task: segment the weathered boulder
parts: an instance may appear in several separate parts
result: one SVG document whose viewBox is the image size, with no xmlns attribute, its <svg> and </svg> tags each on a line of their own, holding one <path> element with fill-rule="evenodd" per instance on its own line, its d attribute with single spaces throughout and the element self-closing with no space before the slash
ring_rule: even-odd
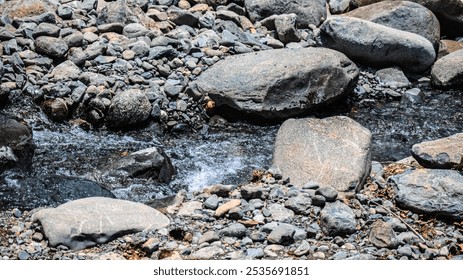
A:
<svg viewBox="0 0 463 280">
<path fill-rule="evenodd" d="M 451 53 L 437 60 L 433 67 L 432 66 L 431 75 L 432 83 L 438 87 L 449 88 L 463 88 L 463 49 L 459 50 Z"/>
<path fill-rule="evenodd" d="M 436 53 L 431 42 L 420 35 L 396 29 L 372 22 L 356 18 L 344 16 L 332 16 L 325 21 L 321 26 L 316 38 L 319 45 L 325 47 L 337 50 L 345 54 L 352 59 L 370 65 L 385 67 L 390 66 L 398 66 L 405 71 L 416 72 L 423 72 L 430 68 L 434 62 L 436 57 Z"/>
<path fill-rule="evenodd" d="M 448 137 L 430 141 L 423 142 L 412 146 L 411 152 L 413 156 L 418 162 L 421 165 L 427 168 L 443 169 L 458 168 L 458 167 L 463 168 L 463 133 L 459 133 Z"/>
<path fill-rule="evenodd" d="M 321 210 L 320 215 L 320 226 L 324 234 L 332 236 L 344 235 L 353 233 L 357 231 L 356 225 L 356 221 L 355 216 L 353 211 L 350 207 L 340 201 L 336 201 L 332 203 L 326 203 L 325 207 Z"/>
<path fill-rule="evenodd" d="M 322 48 L 306 48 L 302 49 L 287 49 L 273 50 L 230 56 L 218 62 L 201 74 L 195 82 L 191 83 L 188 91 L 198 92 L 203 95 L 207 94 L 214 100 L 220 115 L 220 107 L 230 109 L 235 116 L 256 119 L 274 121 L 278 119 L 284 119 L 306 113 L 315 107 L 332 101 L 351 92 L 358 79 L 359 69 L 344 55 L 336 51 Z"/>
<path fill-rule="evenodd" d="M 436 216 L 442 218 L 449 218 L 459 220 L 463 220 L 463 175 L 459 172 L 454 170 L 432 169 L 418 169 L 414 170 L 409 170 L 401 174 L 392 176 L 388 179 L 396 189 L 396 195 L 395 199 L 397 204 L 402 208 L 409 209 L 418 213 L 423 213 Z"/>
<path fill-rule="evenodd" d="M 321 187 L 330 186 L 339 191 L 359 190 L 370 172 L 371 164 L 370 156 L 371 152 L 371 132 L 348 117 L 337 116 L 323 119 L 308 118 L 300 119 L 289 119 L 282 124 L 277 134 L 274 147 L 273 164 L 280 168 L 284 178 L 290 177 L 291 184 L 301 187 L 311 181 L 316 181 Z"/>
<path fill-rule="evenodd" d="M 350 6 L 350 0 L 328 0 L 327 2 L 329 6 L 330 12 L 333 14 L 339 14 L 345 12 Z"/>
<path fill-rule="evenodd" d="M 34 154 L 35 146 L 33 139 L 32 129 L 27 125 L 14 119 L 10 119 L 0 116 L 0 149 L 3 149 L 0 153 L 0 175 L 5 169 L 16 167 L 26 169 L 30 167 L 32 163 L 32 159 Z"/>
<path fill-rule="evenodd" d="M 103 175 L 124 179 L 130 177 L 152 178 L 157 181 L 165 183 L 170 181 L 175 172 L 175 170 L 169 158 L 161 148 L 152 147 L 135 152 L 117 160 L 115 162 L 104 168 Z"/>
<path fill-rule="evenodd" d="M 55 58 L 63 58 L 67 52 L 68 51 L 68 47 L 66 43 L 63 39 L 47 36 L 41 36 L 37 38 L 36 39 L 34 43 L 34 44 L 36 52 Z"/>
<path fill-rule="evenodd" d="M 151 104 L 148 99 L 145 93 L 138 89 L 130 89 L 125 91 L 117 93 L 111 101 L 106 118 L 107 123 L 109 127 L 115 128 L 119 128 L 142 124 L 147 121 L 150 115 L 151 111 Z"/>
<path fill-rule="evenodd" d="M 444 31 L 447 32 L 457 34 L 463 34 L 463 2 L 460 0 L 410 0 L 411 2 L 415 2 L 424 6 L 433 12 L 439 19 L 443 23 Z M 352 0 L 351 3 L 355 6 L 359 7 L 382 1 L 383 0 Z"/>
<path fill-rule="evenodd" d="M 325 9 L 326 1 L 324 0 L 246 0 L 245 5 L 250 19 L 254 22 L 259 21 L 272 15 L 288 14 L 293 13 L 297 15 L 298 26 L 304 28 L 308 27 L 310 23 L 318 26 L 326 17 L 326 7 Z"/>
<path fill-rule="evenodd" d="M 431 42 L 436 50 L 438 49 L 440 37 L 440 25 L 438 20 L 434 14 L 430 10 L 419 4 L 408 1 L 381 1 L 383 2 L 376 3 L 358 8 L 343 15 L 371 21 L 383 25 L 393 28 L 417 34 L 423 36 Z"/>
<path fill-rule="evenodd" d="M 140 203 L 109 198 L 96 197 L 72 201 L 61 205 L 53 209 L 43 209 L 34 214 L 32 219 L 41 223 L 43 231 L 51 246 L 65 245 L 71 249 L 77 250 L 104 243 L 123 235 L 143 231 L 151 231 L 166 227 L 170 222 L 168 218 L 157 210 Z"/>
<path fill-rule="evenodd" d="M 7 181 L 0 184 L 0 209 L 9 209 L 18 208 L 22 210 L 29 210 L 40 207 L 55 207 L 59 205 L 76 199 L 99 196 L 100 197 L 115 197 L 112 193 L 95 182 L 84 179 L 60 176 L 48 176 L 44 177 L 31 177 L 22 179 L 15 183 L 11 181 Z"/>
</svg>

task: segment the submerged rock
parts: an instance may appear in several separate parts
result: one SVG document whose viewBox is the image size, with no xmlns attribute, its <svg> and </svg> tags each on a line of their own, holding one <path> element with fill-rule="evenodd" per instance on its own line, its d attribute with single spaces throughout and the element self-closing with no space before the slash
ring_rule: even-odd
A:
<svg viewBox="0 0 463 280">
<path fill-rule="evenodd" d="M 402 174 L 391 176 L 389 179 L 398 191 L 395 198 L 397 204 L 402 207 L 419 213 L 423 213 L 443 218 L 449 218 L 457 220 L 463 220 L 463 176 L 460 172 L 453 170 L 431 169 L 418 169 L 414 170 L 409 170 Z"/>
<path fill-rule="evenodd" d="M 300 187 L 311 181 L 315 181 L 321 186 L 334 188 L 339 191 L 357 190 L 361 188 L 370 171 L 371 165 L 370 153 L 371 145 L 371 133 L 366 129 L 348 117 L 337 116 L 324 119 L 307 118 L 301 119 L 291 119 L 284 122 L 277 133 L 274 147 L 273 164 L 280 168 L 284 178 L 290 177 L 290 182 Z"/>
<path fill-rule="evenodd" d="M 331 102 L 351 92 L 358 78 L 358 68 L 345 56 L 338 52 L 322 48 L 307 48 L 303 49 L 289 49 L 262 51 L 261 52 L 230 56 L 215 64 L 199 76 L 197 80 L 190 85 L 190 90 L 197 91 L 204 95 L 208 94 L 215 102 L 219 114 L 227 108 L 231 108 L 235 116 L 240 118 L 247 116 L 251 119 L 274 121 L 291 117 L 305 113 L 317 106 Z"/>
<path fill-rule="evenodd" d="M 168 218 L 157 210 L 143 204 L 134 202 L 100 197 L 93 197 L 71 201 L 53 209 L 44 209 L 39 211 L 33 215 L 32 219 L 41 223 L 43 231 L 51 246 L 57 246 L 61 244 L 66 246 L 73 250 L 77 250 L 100 244 L 105 243 L 113 239 L 126 234 L 139 232 L 145 230 L 150 231 L 159 229 L 168 226 L 170 222 Z"/>
<path fill-rule="evenodd" d="M 417 160 L 419 164 L 427 168 L 443 169 L 458 168 L 463 168 L 463 133 L 459 133 L 448 137 L 430 141 L 428 141 L 413 145 L 411 150 L 413 157 Z"/>
</svg>

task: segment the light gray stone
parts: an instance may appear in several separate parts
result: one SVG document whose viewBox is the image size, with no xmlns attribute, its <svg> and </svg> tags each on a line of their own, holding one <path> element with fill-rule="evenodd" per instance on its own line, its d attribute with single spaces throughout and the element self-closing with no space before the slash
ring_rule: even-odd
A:
<svg viewBox="0 0 463 280">
<path fill-rule="evenodd" d="M 246 234 L 246 228 L 243 224 L 239 223 L 234 223 L 225 228 L 220 231 L 221 235 L 231 237 L 235 237 L 240 238 L 245 236 Z"/>
<path fill-rule="evenodd" d="M 285 203 L 285 207 L 289 208 L 297 214 L 303 214 L 303 213 L 307 214 L 307 212 L 310 208 L 312 200 L 311 199 L 309 195 L 304 193 L 302 193 L 294 197 L 289 198 Z"/>
<path fill-rule="evenodd" d="M 358 61 L 369 65 L 386 67 L 389 66 L 398 66 L 405 71 L 416 72 L 420 73 L 430 69 L 434 62 L 436 57 L 436 53 L 431 42 L 423 37 L 413 33 L 396 29 L 372 22 L 356 18 L 344 16 L 332 16 L 325 21 L 321 26 L 316 38 L 319 45 L 325 47 L 334 49 L 342 52 L 354 61 Z"/>
<path fill-rule="evenodd" d="M 361 188 L 370 172 L 371 164 L 370 156 L 371 150 L 371 133 L 365 128 L 348 117 L 339 116 L 322 119 L 309 118 L 299 119 L 291 119 L 284 122 L 277 133 L 274 147 L 273 164 L 278 166 L 281 170 L 284 178 L 289 177 L 292 184 L 301 187 L 310 181 L 316 181 L 321 186 L 330 186 L 339 191 L 357 190 Z"/>
<path fill-rule="evenodd" d="M 413 145 L 411 151 L 412 155 L 417 161 L 421 165 L 427 168 L 442 169 L 463 168 L 463 133 L 458 133 L 444 138 L 428 141 Z"/>
<path fill-rule="evenodd" d="M 50 75 L 54 81 L 77 80 L 81 72 L 80 68 L 75 65 L 72 61 L 68 60 L 64 61 L 66 62 L 61 63 L 54 68 L 50 74 Z"/>
<path fill-rule="evenodd" d="M 431 75 L 432 83 L 438 87 L 449 88 L 463 88 L 463 49 L 460 49 L 449 54 L 437 60 L 432 68 Z"/>
<path fill-rule="evenodd" d="M 439 217 L 450 218 L 458 220 L 463 220 L 463 175 L 459 172 L 455 170 L 431 169 L 418 169 L 414 170 L 409 170 L 404 173 L 392 176 L 389 179 L 397 189 L 397 193 L 395 198 L 396 202 L 400 207 L 421 213 L 425 213 Z"/>
<path fill-rule="evenodd" d="M 267 206 L 267 208 L 271 216 L 270 215 L 271 220 L 279 222 L 286 222 L 284 223 L 290 222 L 294 216 L 294 212 L 291 210 L 286 208 L 282 205 L 280 204 L 272 203 Z"/>
<path fill-rule="evenodd" d="M 406 87 L 410 85 L 410 83 L 408 79 L 400 68 L 394 67 L 392 68 L 387 68 L 379 70 L 374 74 L 380 79 L 380 80 L 383 85 L 390 87 Z"/>
<path fill-rule="evenodd" d="M 65 245 L 71 249 L 77 250 L 107 242 L 121 235 L 135 232 L 155 230 L 166 227 L 170 223 L 169 219 L 158 211 L 144 204 L 115 199 L 99 197 L 93 197 L 72 201 L 61 205 L 53 209 L 43 209 L 37 212 L 33 215 L 32 220 L 40 222 L 43 228 L 43 231 L 51 246 Z"/>
</svg>

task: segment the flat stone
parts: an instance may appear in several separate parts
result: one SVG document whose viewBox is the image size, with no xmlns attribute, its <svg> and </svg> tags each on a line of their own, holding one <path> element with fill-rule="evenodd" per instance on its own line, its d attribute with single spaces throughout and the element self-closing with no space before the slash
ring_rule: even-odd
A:
<svg viewBox="0 0 463 280">
<path fill-rule="evenodd" d="M 435 215 L 438 217 L 449 218 L 457 220 L 463 220 L 463 175 L 459 172 L 454 170 L 432 169 L 418 169 L 414 170 L 409 170 L 402 174 L 391 176 L 388 180 L 397 188 L 397 193 L 395 198 L 396 202 L 400 207 L 420 213 Z"/>
<path fill-rule="evenodd" d="M 177 214 L 179 216 L 183 216 L 190 217 L 194 215 L 196 211 L 202 209 L 202 203 L 198 201 L 191 201 L 183 203 L 179 210 Z"/>
<path fill-rule="evenodd" d="M 463 163 L 463 133 L 459 133 L 448 137 L 430 141 L 426 141 L 412 146 L 411 152 L 413 156 L 421 166 L 428 168 L 441 169 L 461 168 Z"/>
<path fill-rule="evenodd" d="M 325 207 L 321 210 L 320 215 L 320 226 L 323 232 L 328 235 L 333 236 L 351 234 L 357 231 L 355 216 L 353 210 L 349 206 L 339 201 L 331 203 L 326 203 Z"/>
<path fill-rule="evenodd" d="M 221 235 L 229 237 L 234 237 L 241 238 L 245 236 L 246 234 L 246 227 L 240 223 L 234 223 L 221 230 L 220 233 Z"/>
<path fill-rule="evenodd" d="M 48 36 L 41 36 L 37 38 L 36 39 L 34 43 L 36 52 L 55 58 L 60 58 L 64 57 L 68 50 L 68 46 L 64 40 L 59 38 L 56 38 Z"/>
<path fill-rule="evenodd" d="M 222 255 L 225 253 L 223 249 L 217 246 L 214 245 L 210 246 L 204 247 L 194 252 L 193 253 L 189 258 L 189 259 L 198 260 L 210 260 Z"/>
<path fill-rule="evenodd" d="M 267 207 L 268 211 L 269 211 L 271 220 L 279 222 L 286 222 L 284 223 L 290 222 L 294 216 L 294 212 L 291 210 L 286 208 L 282 205 L 274 203 L 273 204 L 269 204 Z"/>
<path fill-rule="evenodd" d="M 230 201 L 224 204 L 223 204 L 217 208 L 214 214 L 215 217 L 220 217 L 224 215 L 230 211 L 231 209 L 236 207 L 240 205 L 241 203 L 242 202 L 238 199 L 234 199 Z"/>
<path fill-rule="evenodd" d="M 394 67 L 392 68 L 385 68 L 377 71 L 375 74 L 385 86 L 392 87 L 406 87 L 410 85 L 410 83 L 408 79 L 400 68 Z"/>
<path fill-rule="evenodd" d="M 316 195 L 320 195 L 324 197 L 327 203 L 328 202 L 335 202 L 338 196 L 338 191 L 334 188 L 329 186 L 325 186 L 317 189 L 315 192 Z"/>
<path fill-rule="evenodd" d="M 360 190 L 368 175 L 371 167 L 370 155 L 371 151 L 371 132 L 348 117 L 338 116 L 323 119 L 308 118 L 287 120 L 281 126 L 276 137 L 273 156 L 273 164 L 278 166 L 281 170 L 284 178 L 289 177 L 292 184 L 300 187 L 304 186 L 307 182 L 314 181 L 318 182 L 320 186 L 334 187 L 337 191 Z"/>
<path fill-rule="evenodd" d="M 199 244 L 206 243 L 204 242 L 211 243 L 220 240 L 220 237 L 218 233 L 214 231 L 207 231 L 199 238 L 198 243 Z"/>
<path fill-rule="evenodd" d="M 79 76 L 81 72 L 80 68 L 75 65 L 72 61 L 68 60 L 58 65 L 54 68 L 50 74 L 53 80 L 57 81 L 74 80 L 78 79 Z"/>
<path fill-rule="evenodd" d="M 303 193 L 301 193 L 294 197 L 289 198 L 285 203 L 285 207 L 289 208 L 297 214 L 307 214 L 307 212 L 312 204 L 312 201 L 310 195 Z"/>
<path fill-rule="evenodd" d="M 44 209 L 39 211 L 32 216 L 32 220 L 40 222 L 43 228 L 43 231 L 51 246 L 65 245 L 71 249 L 77 250 L 104 243 L 124 234 L 156 230 L 168 226 L 170 222 L 169 219 L 158 211 L 144 204 L 110 198 L 96 197 L 92 197 L 73 201 L 63 204 L 53 209 Z"/>
</svg>

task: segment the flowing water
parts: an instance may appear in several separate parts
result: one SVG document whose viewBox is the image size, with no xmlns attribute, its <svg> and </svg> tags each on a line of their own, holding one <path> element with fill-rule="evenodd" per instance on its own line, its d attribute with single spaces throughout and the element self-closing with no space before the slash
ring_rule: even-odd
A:
<svg viewBox="0 0 463 280">
<path fill-rule="evenodd" d="M 274 140 L 278 126 L 267 127 L 244 124 L 234 124 L 208 129 L 193 135 L 176 135 L 162 136 L 149 128 L 130 132 L 113 132 L 93 130 L 88 131 L 65 124 L 56 124 L 49 122 L 43 114 L 37 112 L 29 118 L 34 130 L 34 139 L 37 146 L 33 167 L 32 176 L 52 174 L 80 177 L 98 181 L 110 189 L 117 197 L 141 202 L 174 194 L 181 189 L 196 190 L 215 183 L 238 184 L 247 181 L 251 176 L 251 170 L 268 168 L 270 164 Z M 409 156 L 410 146 L 421 141 L 444 137 L 463 131 L 463 93 L 459 91 L 450 91 L 444 92 L 427 90 L 423 101 L 414 105 L 404 103 L 398 100 L 380 101 L 368 103 L 349 100 L 336 105 L 341 108 L 336 114 L 348 115 L 372 131 L 373 135 L 372 158 L 381 162 L 396 160 Z M 128 153 L 153 146 L 162 147 L 171 158 L 178 173 L 169 184 L 161 184 L 145 179 L 130 179 L 123 182 L 116 182 L 95 176 L 95 170 L 99 170 L 111 159 L 117 158 Z M 14 183 L 14 179 L 5 181 Z"/>
</svg>

